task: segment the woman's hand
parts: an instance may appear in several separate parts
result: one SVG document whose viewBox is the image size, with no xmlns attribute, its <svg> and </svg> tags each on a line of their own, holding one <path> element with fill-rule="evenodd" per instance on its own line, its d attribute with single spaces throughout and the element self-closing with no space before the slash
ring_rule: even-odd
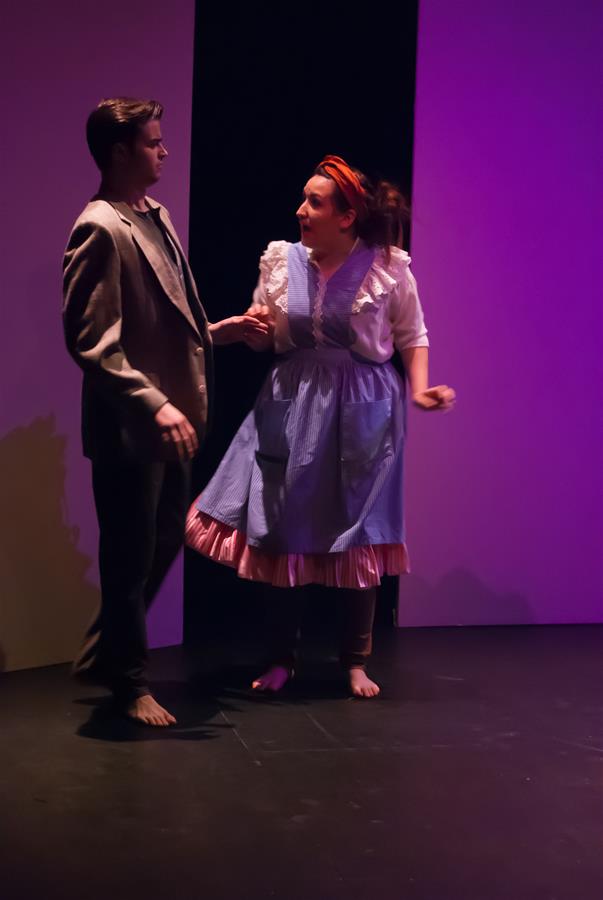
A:
<svg viewBox="0 0 603 900">
<path fill-rule="evenodd" d="M 266 304 L 260 304 L 249 307 L 245 314 L 255 318 L 268 325 L 275 324 L 269 308 Z"/>
<path fill-rule="evenodd" d="M 269 331 L 269 326 L 254 315 L 245 314 L 224 319 L 218 322 L 209 324 L 209 329 L 214 345 L 224 345 L 242 341 L 246 342 L 250 339 L 266 338 Z"/>
<path fill-rule="evenodd" d="M 274 332 L 274 319 L 268 306 L 264 304 L 250 307 L 245 314 L 254 318 L 260 321 L 266 328 L 265 334 L 258 333 L 248 334 L 244 339 L 245 343 L 253 350 L 257 352 L 265 351 L 269 349 L 273 346 Z"/>
<path fill-rule="evenodd" d="M 456 400 L 456 393 L 453 389 L 446 385 L 439 385 L 414 394 L 412 398 L 414 405 L 426 411 L 449 411 L 454 407 Z"/>
</svg>

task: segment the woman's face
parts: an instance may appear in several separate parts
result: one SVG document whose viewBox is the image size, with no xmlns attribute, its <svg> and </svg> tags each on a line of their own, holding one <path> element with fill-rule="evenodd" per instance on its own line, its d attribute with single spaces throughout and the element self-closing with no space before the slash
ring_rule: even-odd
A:
<svg viewBox="0 0 603 900">
<path fill-rule="evenodd" d="M 346 232 L 350 233 L 351 228 L 356 218 L 356 212 L 350 209 L 343 213 L 338 210 L 333 199 L 335 184 L 333 180 L 316 174 L 306 184 L 304 190 L 304 198 L 296 213 L 301 229 L 301 241 L 304 246 L 317 250 L 328 250 L 336 246 Z"/>
</svg>

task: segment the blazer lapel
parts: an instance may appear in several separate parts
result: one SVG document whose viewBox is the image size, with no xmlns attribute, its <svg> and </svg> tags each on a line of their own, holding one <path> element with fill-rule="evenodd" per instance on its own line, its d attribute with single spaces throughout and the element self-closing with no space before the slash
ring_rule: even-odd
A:
<svg viewBox="0 0 603 900">
<path fill-rule="evenodd" d="M 117 202 L 112 204 L 124 222 L 130 225 L 132 237 L 149 263 L 163 290 L 169 299 L 186 319 L 190 326 L 201 339 L 201 333 L 190 308 L 186 294 L 186 288 L 179 281 L 171 266 L 167 263 L 153 242 L 148 240 L 146 236 L 136 221 L 136 214 L 126 203 Z M 168 232 L 183 263 L 183 270 L 186 274 L 182 250 L 171 228 L 167 228 Z M 149 205 L 154 209 L 159 206 L 155 202 Z M 165 217 L 161 217 L 162 224 L 166 225 Z"/>
<path fill-rule="evenodd" d="M 180 256 L 181 264 L 192 295 L 197 306 L 197 310 L 203 322 L 207 323 L 207 318 L 199 297 L 198 290 L 186 255 L 184 251 L 168 214 L 164 207 L 147 197 L 147 201 L 152 209 L 157 209 L 162 223 Z"/>
</svg>

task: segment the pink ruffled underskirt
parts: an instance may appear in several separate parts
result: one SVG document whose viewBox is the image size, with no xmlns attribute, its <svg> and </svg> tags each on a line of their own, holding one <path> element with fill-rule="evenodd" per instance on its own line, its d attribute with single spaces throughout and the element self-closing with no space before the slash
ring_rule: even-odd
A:
<svg viewBox="0 0 603 900">
<path fill-rule="evenodd" d="M 272 584 L 277 587 L 291 587 L 314 583 L 332 587 L 363 589 L 379 585 L 382 575 L 398 575 L 410 572 L 408 553 L 404 544 L 389 544 L 354 547 L 342 552 L 318 554 L 270 554 L 248 545 L 245 534 L 199 511 L 193 505 L 187 516 L 185 541 L 188 546 L 208 558 L 236 569 L 238 576 L 244 579 Z"/>
</svg>

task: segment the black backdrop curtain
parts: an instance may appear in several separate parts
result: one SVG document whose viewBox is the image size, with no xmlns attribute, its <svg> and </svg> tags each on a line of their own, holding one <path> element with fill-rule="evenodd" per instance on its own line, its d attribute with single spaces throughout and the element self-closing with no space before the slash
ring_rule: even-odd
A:
<svg viewBox="0 0 603 900">
<path fill-rule="evenodd" d="M 197 3 L 193 103 L 190 244 L 191 262 L 210 321 L 245 311 L 257 281 L 259 256 L 271 239 L 299 240 L 295 214 L 305 182 L 325 153 L 336 153 L 371 176 L 388 178 L 399 184 L 409 198 L 412 181 L 413 123 L 418 2 L 382 1 L 377 4 L 325 3 Z M 204 640 L 219 623 L 236 631 L 236 622 L 247 628 L 256 620 L 262 589 L 237 579 L 234 572 L 187 552 L 185 562 L 185 642 Z M 251 407 L 271 359 L 265 354 L 257 355 L 244 346 L 216 347 L 216 387 L 213 432 L 195 472 L 195 487 L 198 492 L 211 476 L 239 424 Z M 390 620 L 396 594 L 395 579 L 388 579 L 381 591 L 380 617 Z M 319 614 L 330 615 L 323 602 Z"/>
</svg>

